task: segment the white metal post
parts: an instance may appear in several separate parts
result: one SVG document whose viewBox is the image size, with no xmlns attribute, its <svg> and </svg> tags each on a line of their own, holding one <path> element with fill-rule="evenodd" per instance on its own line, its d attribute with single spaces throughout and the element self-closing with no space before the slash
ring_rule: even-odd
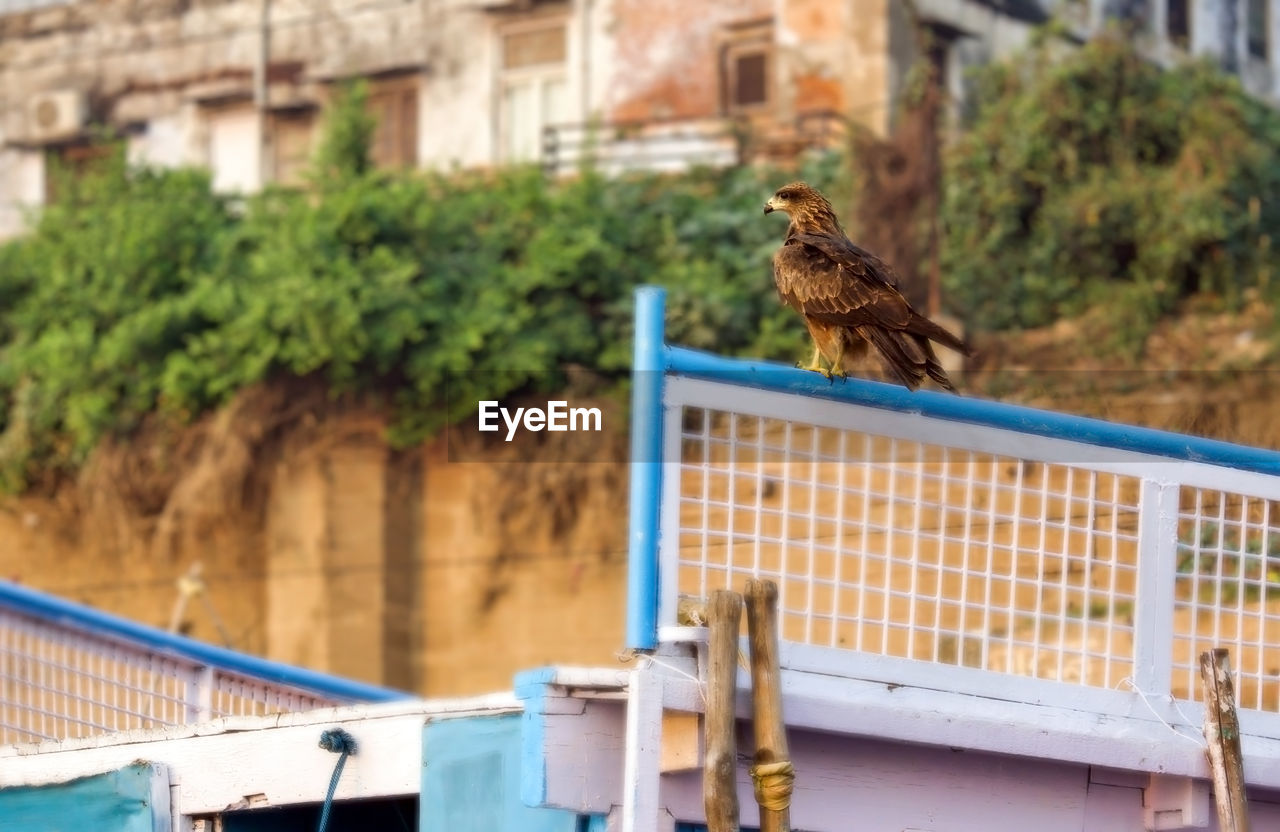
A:
<svg viewBox="0 0 1280 832">
<path fill-rule="evenodd" d="M 624 782 L 622 832 L 661 832 L 659 820 L 660 810 L 659 796 L 663 698 L 663 673 L 660 666 L 641 657 L 639 666 L 629 674 L 624 767 Z"/>
<path fill-rule="evenodd" d="M 214 681 L 214 669 L 210 666 L 191 668 L 188 681 L 187 700 L 187 711 L 186 720 L 190 723 L 207 721 L 212 719 L 212 712 Z"/>
<path fill-rule="evenodd" d="M 1179 484 L 1143 477 L 1139 502 L 1139 521 L 1133 683 L 1143 694 L 1164 697 L 1170 693 L 1172 665 L 1174 594 L 1177 564 Z"/>
</svg>

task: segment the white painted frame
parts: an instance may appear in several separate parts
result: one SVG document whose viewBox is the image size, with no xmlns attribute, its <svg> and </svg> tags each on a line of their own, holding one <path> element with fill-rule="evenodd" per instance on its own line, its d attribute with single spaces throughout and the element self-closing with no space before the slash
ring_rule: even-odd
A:
<svg viewBox="0 0 1280 832">
<path fill-rule="evenodd" d="M 527 159 L 513 158 L 508 147 L 511 127 L 504 107 L 508 89 L 531 84 L 537 86 L 539 104 L 545 84 L 557 81 L 564 82 L 566 105 L 569 111 L 564 120 L 575 121 L 580 119 L 582 80 L 577 73 L 582 46 L 579 35 L 580 19 L 565 11 L 539 11 L 501 22 L 493 26 L 493 78 L 492 115 L 494 150 L 493 157 L 500 163 L 539 163 L 543 157 L 541 141 L 532 158 Z M 565 41 L 565 56 L 563 61 L 515 68 L 504 67 L 504 50 L 506 36 L 554 28 L 562 29 Z M 549 126 L 552 122 L 543 122 L 542 128 Z M 538 120 L 543 121 L 544 114 L 539 113 Z"/>
<path fill-rule="evenodd" d="M 520 712 L 520 704 L 511 693 L 466 699 L 366 704 L 263 717 L 229 717 L 198 726 L 183 726 L 153 731 L 132 731 L 78 740 L 0 747 L 0 788 L 54 784 L 118 769 L 141 759 L 162 764 L 170 773 L 172 808 L 176 830 L 193 816 L 216 815 L 226 810 L 323 802 L 337 756 L 318 747 L 321 732 L 339 725 L 356 739 L 359 751 L 348 759 L 334 799 L 339 800 L 416 796 L 421 788 L 423 726 L 431 719 Z"/>
<path fill-rule="evenodd" d="M 960 666 L 784 641 L 781 649 L 784 668 L 797 685 L 810 685 L 799 680 L 811 678 L 820 690 L 840 679 L 855 684 L 917 688 L 914 698 L 927 711 L 935 699 L 970 703 L 976 713 L 993 701 L 1067 714 L 1154 738 L 1174 733 L 1195 741 L 1195 732 L 1187 718 L 1198 722 L 1202 707 L 1188 700 L 1175 703 L 1170 694 L 1180 487 L 1190 487 L 1247 495 L 1251 499 L 1280 500 L 1280 476 L 1099 446 L 994 427 L 671 374 L 664 390 L 664 442 L 660 529 L 680 530 L 682 424 L 683 408 L 690 407 L 845 430 L 979 453 L 1070 465 L 1077 468 L 1139 480 L 1137 601 L 1133 635 L 1133 684 L 1141 693 L 1128 688 L 1110 689 Z M 704 639 L 706 630 L 679 625 L 676 617 L 681 534 L 677 531 L 659 535 L 659 640 L 667 644 Z M 1280 714 L 1245 708 L 1240 716 L 1247 747 L 1272 758 L 1268 782 L 1280 780 Z M 827 716 L 840 710 L 818 707 L 812 719 L 792 723 L 841 731 Z M 1132 755 L 1105 755 L 1089 761 L 1133 766 Z M 1173 768 L 1197 774 L 1185 761 Z"/>
</svg>

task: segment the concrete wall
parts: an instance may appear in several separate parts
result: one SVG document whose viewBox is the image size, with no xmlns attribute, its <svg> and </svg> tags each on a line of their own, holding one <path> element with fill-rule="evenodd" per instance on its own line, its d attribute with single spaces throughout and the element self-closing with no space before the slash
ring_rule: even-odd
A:
<svg viewBox="0 0 1280 832">
<path fill-rule="evenodd" d="M 484 165 L 492 161 L 495 149 L 496 133 L 490 101 L 495 81 L 496 56 L 490 16 L 461 4 L 438 3 L 425 14 L 424 30 L 431 33 L 433 44 L 430 50 L 430 82 L 424 85 L 420 109 L 420 154 L 425 163 L 441 167 Z"/>
<path fill-rule="evenodd" d="M 620 120 L 685 119 L 718 115 L 721 111 L 719 47 L 729 23 L 767 18 L 773 13 L 774 0 L 745 0 L 733 3 L 688 3 L 681 0 L 613 0 L 600 6 L 599 13 L 611 21 L 613 64 L 603 108 L 608 118 Z"/>
<path fill-rule="evenodd" d="M 0 169 L 0 235 L 21 230 L 21 206 L 42 202 L 42 191 L 31 183 L 45 151 L 67 141 L 87 138 L 88 130 L 50 135 L 35 126 L 31 106 L 38 96 L 60 92 L 76 95 L 89 123 L 108 124 L 125 135 L 131 159 L 162 165 L 193 164 L 212 166 L 219 189 L 254 191 L 269 177 L 269 133 L 264 135 L 255 99 L 255 74 L 261 55 L 269 55 L 263 71 L 267 101 L 273 107 L 323 104 L 335 79 L 395 71 L 422 72 L 439 39 L 452 33 L 430 26 L 424 10 L 433 4 L 410 0 L 371 3 L 360 0 L 336 0 L 321 5 L 299 0 L 271 0 L 268 38 L 264 40 L 258 0 L 207 0 L 195 3 L 172 0 L 83 0 L 73 3 L 0 16 L 0 132 L 7 147 L 0 167 L 24 170 L 21 184 Z M 439 109 L 418 108 L 424 118 L 433 112 L 439 124 Z"/>
<path fill-rule="evenodd" d="M 284 431 L 277 445 L 208 444 L 168 493 L 195 495 L 194 504 L 170 497 L 170 509 L 148 514 L 119 498 L 134 486 L 115 474 L 56 499 L 0 499 L 0 576 L 162 628 L 168 626 L 179 597 L 177 580 L 199 561 L 211 606 L 192 598 L 180 619 L 184 632 L 220 644 L 224 628 L 237 650 L 430 695 L 456 695 L 508 689 L 516 671 L 550 662 L 613 664 L 623 641 L 625 574 L 625 467 L 620 450 L 601 457 L 616 461 L 587 464 L 548 461 L 513 463 L 484 448 L 456 462 L 442 439 L 410 451 L 391 450 L 384 440 L 384 421 L 368 413 L 350 413 Z M 248 480 L 222 483 L 213 469 L 230 453 L 255 461 Z"/>
<path fill-rule="evenodd" d="M 847 113 L 853 120 L 881 133 L 886 130 L 891 109 L 889 79 L 892 57 L 889 50 L 889 21 L 890 3 L 886 0 L 852 0 L 846 3 L 832 3 L 821 0 L 785 0 L 780 9 L 778 38 L 783 82 L 781 104 L 786 112 L 794 114 L 810 110 L 831 110 Z"/>
<path fill-rule="evenodd" d="M 24 228 L 29 213 L 43 204 L 45 188 L 45 170 L 43 154 L 14 148 L 2 148 L 0 152 L 0 238 L 16 233 Z"/>
</svg>

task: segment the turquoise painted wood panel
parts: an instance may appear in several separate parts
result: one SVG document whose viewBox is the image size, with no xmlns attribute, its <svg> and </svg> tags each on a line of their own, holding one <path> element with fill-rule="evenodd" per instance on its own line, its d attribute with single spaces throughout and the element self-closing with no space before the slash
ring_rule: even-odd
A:
<svg viewBox="0 0 1280 832">
<path fill-rule="evenodd" d="M 419 812 L 419 832 L 576 832 L 580 827 L 575 813 L 525 806 L 520 799 L 521 719 L 519 714 L 448 719 L 430 722 L 424 727 L 422 785 Z"/>
<path fill-rule="evenodd" d="M 0 828 L 7 832 L 152 832 L 168 832 L 170 825 L 168 805 L 168 779 L 166 773 L 149 764 L 135 764 L 115 771 L 52 785 L 0 789 Z M 164 800 L 164 805 L 154 805 Z"/>
</svg>

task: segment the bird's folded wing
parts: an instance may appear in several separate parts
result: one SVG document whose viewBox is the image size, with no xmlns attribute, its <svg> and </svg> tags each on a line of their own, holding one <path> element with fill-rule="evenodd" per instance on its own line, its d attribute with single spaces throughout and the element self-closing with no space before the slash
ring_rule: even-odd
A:
<svg viewBox="0 0 1280 832">
<path fill-rule="evenodd" d="M 799 245 L 792 242 L 779 250 L 774 259 L 775 282 L 783 299 L 807 317 L 830 325 L 857 326 L 871 324 L 898 329 L 905 328 L 911 319 L 911 310 L 905 299 L 895 288 L 872 276 L 853 259 L 846 262 L 835 260 L 812 244 Z M 814 235 L 798 235 L 794 240 Z"/>
<path fill-rule="evenodd" d="M 821 233 L 803 233 L 794 235 L 791 239 L 792 243 L 798 243 L 810 246 L 823 254 L 829 259 L 871 282 L 883 284 L 900 290 L 900 282 L 897 274 L 891 266 L 872 253 L 856 245 L 842 234 L 836 235 Z"/>
</svg>

